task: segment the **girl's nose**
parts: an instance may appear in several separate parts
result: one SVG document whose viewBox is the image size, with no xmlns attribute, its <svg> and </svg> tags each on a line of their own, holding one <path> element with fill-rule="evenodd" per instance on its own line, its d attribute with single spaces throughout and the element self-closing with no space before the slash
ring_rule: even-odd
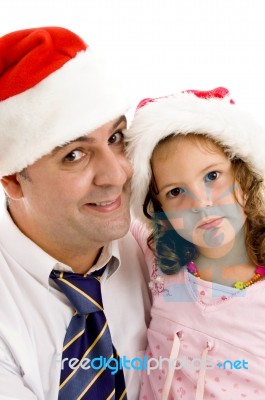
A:
<svg viewBox="0 0 265 400">
<path fill-rule="evenodd" d="M 201 190 L 203 191 L 197 191 L 197 192 L 192 194 L 193 199 L 192 210 L 193 212 L 197 212 L 201 209 L 203 208 L 207 208 L 213 206 L 212 198 L 210 194 L 205 190 Z"/>
</svg>

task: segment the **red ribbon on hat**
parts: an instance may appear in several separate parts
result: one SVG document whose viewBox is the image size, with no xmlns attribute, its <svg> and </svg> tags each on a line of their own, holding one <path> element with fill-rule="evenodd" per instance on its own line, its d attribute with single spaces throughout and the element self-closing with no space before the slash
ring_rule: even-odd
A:
<svg viewBox="0 0 265 400">
<path fill-rule="evenodd" d="M 228 96 L 230 97 L 230 95 L 229 90 L 223 87 L 219 87 L 208 91 L 192 90 L 188 90 L 181 92 L 184 93 L 192 93 L 196 95 L 197 97 L 205 99 L 217 98 L 222 99 Z M 236 104 L 235 103 L 233 99 L 230 99 L 230 103 L 232 104 Z"/>
<path fill-rule="evenodd" d="M 195 95 L 199 98 L 207 100 L 215 98 L 218 99 L 223 99 L 226 97 L 230 97 L 230 95 L 229 90 L 223 87 L 217 87 L 217 88 L 207 91 L 195 90 L 191 90 L 193 89 L 183 91 L 180 93 L 191 93 Z M 154 98 L 146 98 L 140 101 L 136 109 L 136 111 L 141 108 L 145 106 L 146 104 L 154 102 L 160 99 L 167 98 L 168 98 L 175 95 L 171 95 L 169 96 L 165 96 Z M 234 100 L 230 98 L 230 104 L 235 104 Z"/>
</svg>

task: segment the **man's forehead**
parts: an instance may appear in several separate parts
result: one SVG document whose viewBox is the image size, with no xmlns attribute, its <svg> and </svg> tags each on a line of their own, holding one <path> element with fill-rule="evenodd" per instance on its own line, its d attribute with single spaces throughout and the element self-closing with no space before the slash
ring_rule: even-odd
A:
<svg viewBox="0 0 265 400">
<path fill-rule="evenodd" d="M 127 125 L 127 120 L 124 114 L 118 118 L 102 126 L 87 134 L 74 139 L 62 145 L 55 148 L 52 152 L 53 154 L 59 150 L 73 143 L 78 142 L 84 142 L 90 144 L 92 144 L 96 142 L 96 132 L 98 131 L 107 125 L 109 125 L 108 130 L 108 134 L 111 135 L 116 128 L 123 123 L 123 124 Z"/>
</svg>

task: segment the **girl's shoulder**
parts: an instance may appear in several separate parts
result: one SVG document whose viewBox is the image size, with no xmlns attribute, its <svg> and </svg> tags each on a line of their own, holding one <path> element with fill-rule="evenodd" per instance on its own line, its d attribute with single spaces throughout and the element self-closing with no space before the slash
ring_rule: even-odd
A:
<svg viewBox="0 0 265 400">
<path fill-rule="evenodd" d="M 137 219 L 133 218 L 130 225 L 130 230 L 135 239 L 138 243 L 141 248 L 145 254 L 148 248 L 149 250 L 148 243 L 147 245 L 148 238 L 151 233 L 151 232 L 143 222 Z"/>
<path fill-rule="evenodd" d="M 154 260 L 155 258 L 153 253 L 149 247 L 148 244 L 148 238 L 151 233 L 151 230 L 147 228 L 147 226 L 142 222 L 136 219 L 132 219 L 130 227 L 131 234 L 132 234 L 140 247 L 144 255 L 147 266 L 148 266 L 149 272 L 151 274 L 155 262 Z"/>
</svg>

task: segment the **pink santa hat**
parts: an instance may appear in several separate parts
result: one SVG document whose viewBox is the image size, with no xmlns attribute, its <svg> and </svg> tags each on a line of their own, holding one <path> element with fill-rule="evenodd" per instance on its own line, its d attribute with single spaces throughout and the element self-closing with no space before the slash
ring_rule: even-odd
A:
<svg viewBox="0 0 265 400">
<path fill-rule="evenodd" d="M 265 144 L 265 132 L 259 125 L 255 123 L 251 116 L 236 107 L 227 89 L 222 87 L 207 91 L 190 90 L 166 97 L 144 99 L 139 104 L 130 127 L 126 134 L 126 139 L 128 143 L 128 155 L 132 163 L 134 171 L 132 183 L 132 211 L 135 216 L 145 222 L 149 220 L 143 215 L 143 204 L 148 191 L 151 178 L 151 171 L 150 160 L 154 149 L 158 142 L 172 134 L 176 135 L 180 134 L 184 135 L 190 133 L 203 134 L 208 136 L 218 143 L 230 148 L 232 156 L 237 156 L 248 163 L 257 174 L 265 178 L 265 158 L 264 154 Z"/>
</svg>

